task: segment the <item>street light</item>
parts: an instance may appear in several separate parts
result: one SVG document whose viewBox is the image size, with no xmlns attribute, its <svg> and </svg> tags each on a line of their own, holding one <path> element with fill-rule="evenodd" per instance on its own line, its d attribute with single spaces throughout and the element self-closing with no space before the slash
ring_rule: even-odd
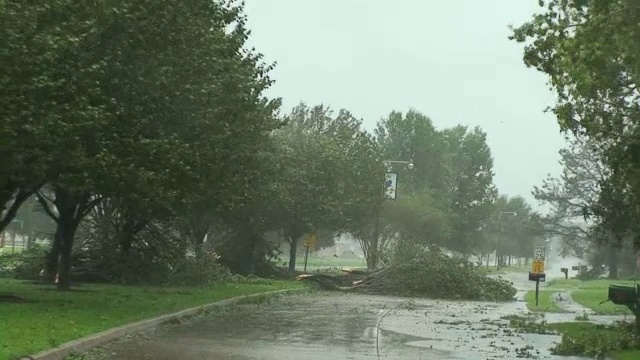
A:
<svg viewBox="0 0 640 360">
<path fill-rule="evenodd" d="M 499 242 L 498 247 L 496 250 L 496 269 L 500 269 L 500 256 L 502 252 L 501 249 L 502 245 L 503 229 L 503 225 L 501 219 L 503 215 L 511 215 L 515 218 L 517 216 L 517 212 L 500 212 L 499 217 L 498 215 L 499 223 Z"/>
<path fill-rule="evenodd" d="M 406 164 L 408 169 L 412 171 L 414 167 L 414 163 L 412 161 L 408 161 L 390 160 L 386 160 L 384 161 L 383 161 L 387 167 L 388 168 L 390 168 L 391 164 L 395 164 L 393 163 L 400 164 Z"/>
<path fill-rule="evenodd" d="M 382 195 L 382 197 L 376 202 L 373 235 L 368 250 L 368 267 L 374 269 L 377 265 L 379 253 L 378 252 L 380 234 L 381 220 L 381 208 L 385 199 L 396 199 L 397 179 L 397 173 L 391 172 L 391 164 L 405 164 L 409 170 L 413 170 L 414 166 L 413 161 L 390 160 L 385 160 L 383 161 L 388 171 L 385 174 L 385 180 Z"/>
</svg>

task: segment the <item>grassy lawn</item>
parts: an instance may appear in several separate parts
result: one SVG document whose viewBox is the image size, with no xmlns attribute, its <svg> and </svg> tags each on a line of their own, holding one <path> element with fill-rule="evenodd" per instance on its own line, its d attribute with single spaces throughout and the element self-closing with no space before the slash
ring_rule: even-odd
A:
<svg viewBox="0 0 640 360">
<path fill-rule="evenodd" d="M 561 290 L 572 289 L 578 287 L 582 282 L 581 280 L 575 279 L 554 279 L 550 281 L 549 281 L 545 289 Z"/>
<path fill-rule="evenodd" d="M 640 359 L 640 350 L 634 350 L 630 351 L 626 351 L 612 354 L 612 358 L 615 360 L 635 360 Z"/>
<path fill-rule="evenodd" d="M 573 291 L 572 298 L 578 303 L 591 309 L 598 314 L 603 315 L 630 315 L 632 314 L 630 310 L 624 306 L 621 306 L 608 302 L 601 304 L 600 303 L 607 300 L 608 286 L 613 284 L 620 285 L 634 286 L 635 282 L 627 280 L 610 280 L 601 279 L 597 280 L 585 281 L 579 283 L 577 289 Z"/>
<path fill-rule="evenodd" d="M 273 281 L 263 284 L 228 284 L 205 288 L 158 288 L 103 285 L 78 285 L 73 292 L 56 292 L 50 287 L 0 279 L 0 294 L 13 294 L 29 301 L 27 302 L 0 302 L 0 360 L 4 360 L 41 351 L 72 340 L 124 324 L 232 297 L 290 288 L 299 288 L 305 285 L 291 281 Z"/>
<path fill-rule="evenodd" d="M 530 311 L 537 312 L 544 312 L 561 313 L 565 311 L 552 301 L 552 296 L 555 292 L 553 291 L 541 290 L 539 294 L 539 304 L 536 308 L 535 301 L 535 290 L 526 292 L 524 299 L 526 300 L 527 307 Z"/>
<path fill-rule="evenodd" d="M 367 268 L 367 263 L 365 259 L 355 258 L 343 258 L 332 256 L 326 256 L 322 257 L 309 255 L 309 259 L 307 261 L 307 270 L 313 270 L 325 268 L 339 267 L 354 268 Z M 296 259 L 296 269 L 300 270 L 304 269 L 304 256 L 298 256 Z M 281 265 L 290 263 L 288 258 L 281 258 L 277 263 Z"/>
</svg>

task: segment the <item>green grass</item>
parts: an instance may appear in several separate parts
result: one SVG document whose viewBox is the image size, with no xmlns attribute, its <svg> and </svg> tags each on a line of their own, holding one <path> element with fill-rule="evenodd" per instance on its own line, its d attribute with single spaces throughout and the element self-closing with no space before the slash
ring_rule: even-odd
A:
<svg viewBox="0 0 640 360">
<path fill-rule="evenodd" d="M 640 350 L 632 350 L 630 351 L 618 352 L 611 355 L 611 357 L 615 360 L 635 360 L 640 359 Z"/>
<path fill-rule="evenodd" d="M 327 256 L 323 257 L 310 255 L 307 261 L 307 270 L 312 270 L 326 268 L 336 267 L 359 268 L 367 268 L 367 263 L 365 259 L 355 258 L 343 258 L 332 256 Z M 296 259 L 296 269 L 300 270 L 304 269 L 304 256 L 298 256 Z M 281 258 L 277 263 L 281 265 L 290 263 L 288 258 Z"/>
<path fill-rule="evenodd" d="M 593 310 L 597 315 L 633 315 L 627 307 L 613 304 L 612 302 L 601 303 L 607 300 L 608 292 L 608 286 L 613 284 L 620 285 L 634 286 L 635 282 L 627 280 L 610 280 L 601 279 L 597 280 L 593 280 L 580 282 L 576 290 L 572 291 L 572 298 L 578 303 Z"/>
<path fill-rule="evenodd" d="M 539 303 L 536 308 L 535 301 L 535 290 L 526 292 L 524 299 L 526 300 L 527 307 L 530 311 L 537 312 L 542 312 L 561 313 L 565 311 L 552 301 L 552 296 L 555 292 L 551 291 L 541 290 L 539 294 Z"/>
<path fill-rule="evenodd" d="M 26 247 L 21 245 L 17 245 L 13 247 L 10 242 L 9 243 L 5 243 L 5 246 L 0 248 L 0 255 L 5 255 L 18 254 L 26 250 Z"/>
<path fill-rule="evenodd" d="M 577 279 L 554 279 L 550 281 L 549 281 L 545 289 L 563 290 L 576 288 L 577 287 L 582 283 L 582 281 Z"/>
<path fill-rule="evenodd" d="M 205 288 L 161 288 L 103 285 L 79 285 L 74 292 L 58 292 L 47 286 L 33 285 L 21 282 L 0 279 L 0 294 L 14 294 L 31 302 L 25 303 L 0 302 L 0 360 L 4 360 L 41 351 L 75 339 L 99 332 L 120 325 L 232 297 L 290 288 L 299 288 L 305 285 L 290 281 L 273 281 L 263 284 L 228 284 Z"/>
</svg>

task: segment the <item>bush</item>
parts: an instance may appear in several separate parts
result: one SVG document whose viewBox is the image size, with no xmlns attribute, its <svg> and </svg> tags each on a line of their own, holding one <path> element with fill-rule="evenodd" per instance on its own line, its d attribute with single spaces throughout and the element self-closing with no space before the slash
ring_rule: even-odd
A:
<svg viewBox="0 0 640 360">
<path fill-rule="evenodd" d="M 574 325 L 563 333 L 561 342 L 552 349 L 552 353 L 565 356 L 586 356 L 598 358 L 605 358 L 608 354 L 618 351 L 633 350 L 640 349 L 640 338 L 634 332 L 634 324 L 621 323 L 616 325 L 610 326 L 590 324 L 586 324 L 580 327 Z"/>
<path fill-rule="evenodd" d="M 35 243 L 29 248 L 14 254 L 6 254 L 0 255 L 0 276 L 4 277 L 8 277 L 25 280 L 36 280 L 40 279 L 40 272 L 44 269 L 45 256 L 47 249 L 42 245 Z"/>
<path fill-rule="evenodd" d="M 232 282 L 237 282 L 239 278 L 233 275 L 227 267 L 208 257 L 204 257 L 199 259 L 194 258 L 186 259 L 177 265 L 175 269 L 169 274 L 168 279 L 164 285 L 173 286 L 201 286 Z"/>
</svg>

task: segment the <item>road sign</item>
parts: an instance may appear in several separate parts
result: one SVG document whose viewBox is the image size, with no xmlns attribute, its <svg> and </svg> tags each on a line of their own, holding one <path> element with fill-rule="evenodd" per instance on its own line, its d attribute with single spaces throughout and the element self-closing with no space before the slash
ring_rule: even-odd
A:
<svg viewBox="0 0 640 360">
<path fill-rule="evenodd" d="M 534 245 L 534 260 L 536 260 L 544 262 L 545 258 L 545 247 L 540 245 L 536 245 L 535 247 Z"/>
<path fill-rule="evenodd" d="M 308 248 L 317 246 L 316 245 L 317 239 L 315 232 L 308 234 L 304 241 L 304 246 Z"/>
<path fill-rule="evenodd" d="M 397 184 L 398 173 L 389 172 L 385 174 L 385 179 L 384 188 L 385 196 L 387 199 L 391 199 L 395 200 L 396 198 Z"/>
<path fill-rule="evenodd" d="M 536 274 L 539 274 L 544 273 L 545 264 L 544 261 L 538 260 L 534 260 L 532 266 L 532 272 Z"/>
</svg>

